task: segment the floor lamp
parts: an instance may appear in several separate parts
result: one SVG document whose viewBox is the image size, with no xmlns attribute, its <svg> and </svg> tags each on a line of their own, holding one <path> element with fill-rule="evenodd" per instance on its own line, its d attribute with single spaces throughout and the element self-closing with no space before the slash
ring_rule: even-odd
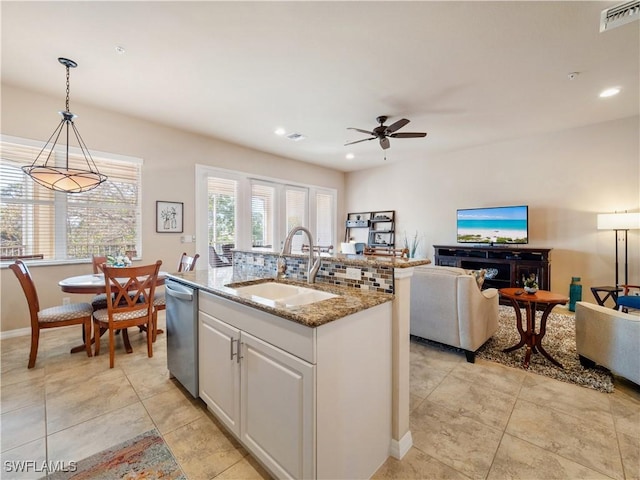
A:
<svg viewBox="0 0 640 480">
<path fill-rule="evenodd" d="M 620 236 L 620 232 L 624 232 L 622 239 L 624 242 L 624 284 L 628 284 L 628 250 L 627 246 L 628 230 L 633 229 L 640 229 L 640 213 L 625 213 L 598 214 L 597 219 L 597 228 L 600 230 L 614 230 L 616 235 L 615 254 L 616 261 L 615 266 L 615 287 L 619 287 L 619 267 L 618 242 L 621 241 Z"/>
</svg>

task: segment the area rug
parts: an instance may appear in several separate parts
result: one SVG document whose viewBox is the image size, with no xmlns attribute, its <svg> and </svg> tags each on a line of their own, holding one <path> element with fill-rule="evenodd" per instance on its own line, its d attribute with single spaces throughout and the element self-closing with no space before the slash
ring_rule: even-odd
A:
<svg viewBox="0 0 640 480">
<path fill-rule="evenodd" d="M 612 374 L 607 370 L 599 367 L 587 369 L 580 365 L 578 355 L 576 351 L 575 330 L 575 323 L 573 315 L 562 314 L 552 311 L 547 320 L 546 334 L 542 341 L 542 345 L 549 354 L 563 365 L 564 369 L 557 368 L 540 354 L 532 353 L 529 370 L 531 372 L 604 392 L 610 393 L 614 390 Z M 503 354 L 502 350 L 518 343 L 520 338 L 516 325 L 516 320 L 514 307 L 499 305 L 499 325 L 498 330 L 477 352 L 477 357 L 492 361 L 512 367 L 524 369 L 523 364 L 525 353 L 525 347 L 512 352 Z M 536 319 L 536 330 L 539 329 L 541 312 L 537 312 Z M 526 312 L 522 310 L 522 317 L 525 322 Z"/>
<path fill-rule="evenodd" d="M 78 462 L 75 466 L 74 471 L 65 472 L 59 471 L 49 475 L 46 479 L 65 480 L 113 480 L 117 479 L 130 480 L 136 479 L 153 480 L 159 479 L 168 480 L 187 480 L 185 476 L 162 437 L 153 429 L 136 437 Z"/>
</svg>

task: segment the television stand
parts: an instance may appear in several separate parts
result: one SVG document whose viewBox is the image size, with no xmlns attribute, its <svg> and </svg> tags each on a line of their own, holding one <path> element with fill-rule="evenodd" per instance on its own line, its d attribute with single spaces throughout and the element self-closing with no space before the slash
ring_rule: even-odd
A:
<svg viewBox="0 0 640 480">
<path fill-rule="evenodd" d="M 472 270 L 485 269 L 492 274 L 485 276 L 484 288 L 493 288 L 522 287 L 522 278 L 534 274 L 538 277 L 538 283 L 541 290 L 551 290 L 550 277 L 550 263 L 549 256 L 551 249 L 540 249 L 511 246 L 452 246 L 434 245 L 435 257 L 435 265 L 459 267 Z"/>
</svg>

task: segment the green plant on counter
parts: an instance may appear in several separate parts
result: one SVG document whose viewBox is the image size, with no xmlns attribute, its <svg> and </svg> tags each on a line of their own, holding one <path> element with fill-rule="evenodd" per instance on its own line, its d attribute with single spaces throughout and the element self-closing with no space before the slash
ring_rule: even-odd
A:
<svg viewBox="0 0 640 480">
<path fill-rule="evenodd" d="M 417 230 L 410 243 L 405 231 L 404 239 L 404 243 L 403 247 L 408 249 L 409 251 L 409 258 L 415 258 L 415 257 L 420 241 L 418 234 Z"/>
</svg>

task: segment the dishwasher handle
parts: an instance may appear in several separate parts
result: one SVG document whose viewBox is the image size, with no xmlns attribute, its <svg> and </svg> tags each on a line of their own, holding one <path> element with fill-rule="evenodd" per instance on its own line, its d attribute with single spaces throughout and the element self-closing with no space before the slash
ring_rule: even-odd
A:
<svg viewBox="0 0 640 480">
<path fill-rule="evenodd" d="M 193 290 L 184 288 L 186 289 L 182 290 L 184 291 L 172 289 L 170 284 L 165 284 L 165 294 L 179 299 L 181 300 L 192 301 L 194 294 Z"/>
</svg>

